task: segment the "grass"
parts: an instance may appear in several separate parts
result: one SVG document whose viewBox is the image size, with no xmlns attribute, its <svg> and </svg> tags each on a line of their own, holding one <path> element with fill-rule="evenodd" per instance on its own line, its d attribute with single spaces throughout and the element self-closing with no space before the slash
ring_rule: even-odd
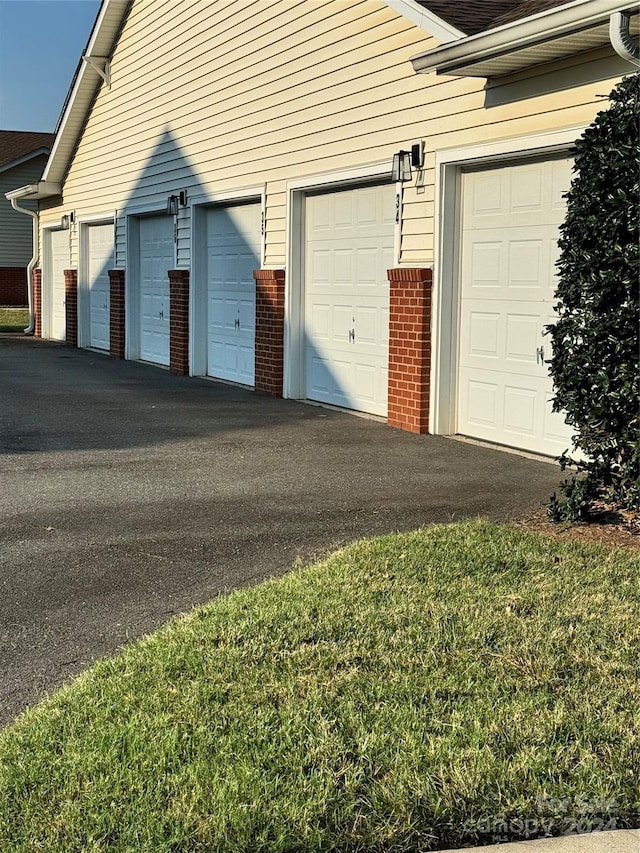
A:
<svg viewBox="0 0 640 853">
<path fill-rule="evenodd" d="M 0 333 L 7 332 L 21 332 L 27 327 L 29 320 L 29 313 L 27 309 L 17 308 L 0 308 Z"/>
<path fill-rule="evenodd" d="M 103 662 L 23 716 L 0 736 L 0 849 L 4 851 L 167 851 L 282 851 L 358 851 L 396 853 L 491 841 L 490 832 L 516 837 L 549 829 L 557 835 L 583 820 L 588 828 L 640 826 L 640 672 L 640 559 L 627 552 L 553 542 L 535 534 L 474 522 L 355 543 L 322 563 L 271 582 L 218 599 Z"/>
</svg>

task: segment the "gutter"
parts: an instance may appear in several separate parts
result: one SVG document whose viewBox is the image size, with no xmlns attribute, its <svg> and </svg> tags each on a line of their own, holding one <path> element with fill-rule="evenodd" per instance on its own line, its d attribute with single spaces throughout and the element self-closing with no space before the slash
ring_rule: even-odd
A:
<svg viewBox="0 0 640 853">
<path fill-rule="evenodd" d="M 33 231 L 33 255 L 26 268 L 29 317 L 29 324 L 24 330 L 25 335 L 33 335 L 35 330 L 35 316 L 33 291 L 32 272 L 38 260 L 39 222 L 39 215 L 35 212 L 19 206 L 18 199 L 14 197 L 10 199 L 12 208 L 18 212 L 31 216 L 33 221 L 32 225 Z"/>
<path fill-rule="evenodd" d="M 630 33 L 630 20 L 631 16 L 629 10 L 613 13 L 610 17 L 610 22 L 609 35 L 612 46 L 619 56 L 629 62 L 636 65 L 640 65 L 640 45 L 634 41 Z"/>
<path fill-rule="evenodd" d="M 536 15 L 492 30 L 467 37 L 456 42 L 412 57 L 411 62 L 416 73 L 437 72 L 444 75 L 462 64 L 469 65 L 494 58 L 603 24 L 612 13 L 623 11 L 626 4 L 611 0 L 582 0 L 571 4 Z"/>
<path fill-rule="evenodd" d="M 28 185 L 5 194 L 6 199 L 10 201 L 12 208 L 18 212 L 32 217 L 33 223 L 33 255 L 26 269 L 29 316 L 29 323 L 24 333 L 31 336 L 35 330 L 35 321 L 32 272 L 38 260 L 39 228 L 39 214 L 26 208 L 19 206 L 18 202 L 22 199 L 36 200 L 54 195 L 58 195 L 62 192 L 60 185 L 41 181 L 36 184 Z"/>
</svg>

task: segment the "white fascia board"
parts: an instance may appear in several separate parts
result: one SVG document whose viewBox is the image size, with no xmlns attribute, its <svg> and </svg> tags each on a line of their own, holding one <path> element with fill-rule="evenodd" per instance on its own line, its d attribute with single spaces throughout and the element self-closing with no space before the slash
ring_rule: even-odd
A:
<svg viewBox="0 0 640 853">
<path fill-rule="evenodd" d="M 51 148 L 45 147 L 40 148 L 22 156 L 0 167 L 0 173 L 5 172 L 44 154 L 49 154 Z"/>
<path fill-rule="evenodd" d="M 418 27 L 437 39 L 442 43 L 446 43 L 458 40 L 465 37 L 464 33 L 412 0 L 383 0 L 389 7 L 411 21 Z"/>
<path fill-rule="evenodd" d="M 27 185 L 5 193 L 5 198 L 10 201 L 13 199 L 19 199 L 36 200 L 55 196 L 61 194 L 61 185 L 57 183 L 41 181 L 39 183 Z"/>
<path fill-rule="evenodd" d="M 462 39 L 456 43 L 419 54 L 410 59 L 416 73 L 446 72 L 459 66 L 488 59 L 590 28 L 607 22 L 611 13 L 629 8 L 630 3 L 617 0 L 575 0 L 558 8 L 539 13 L 531 17 Z"/>
<path fill-rule="evenodd" d="M 98 72 L 86 62 L 81 62 L 67 99 L 66 106 L 61 117 L 54 144 L 43 174 L 43 180 L 61 181 L 66 171 L 69 160 L 85 121 L 88 107 L 91 103 L 94 90 L 100 78 Z M 101 7 L 84 55 L 90 57 L 94 55 L 105 56 L 110 55 L 116 37 L 129 4 L 129 0 L 104 0 Z M 83 95 L 84 104 L 78 102 Z"/>
</svg>

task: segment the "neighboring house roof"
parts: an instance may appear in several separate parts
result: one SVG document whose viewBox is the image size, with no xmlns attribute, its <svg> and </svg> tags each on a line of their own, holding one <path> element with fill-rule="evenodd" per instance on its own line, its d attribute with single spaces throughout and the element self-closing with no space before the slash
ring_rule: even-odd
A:
<svg viewBox="0 0 640 853">
<path fill-rule="evenodd" d="M 440 47 L 412 58 L 415 71 L 486 76 L 500 74 L 608 43 L 608 23 L 610 13 L 634 7 L 634 0 L 573 0 L 567 3 L 560 0 L 383 0 L 392 8 L 432 34 L 441 42 Z M 58 124 L 55 141 L 40 183 L 13 191 L 12 197 L 44 198 L 59 193 L 103 75 L 108 79 L 108 63 L 133 0 L 103 0 L 85 51 L 77 69 Z M 476 40 L 483 40 L 480 58 L 476 54 Z M 522 28 L 528 33 L 529 41 L 522 46 Z"/>
<path fill-rule="evenodd" d="M 466 0 L 462 2 L 458 0 L 416 0 L 420 5 L 434 13 L 467 35 L 472 35 L 566 4 L 567 0 Z"/>
<path fill-rule="evenodd" d="M 0 130 L 0 172 L 11 168 L 34 157 L 50 151 L 56 135 L 49 133 Z"/>
</svg>

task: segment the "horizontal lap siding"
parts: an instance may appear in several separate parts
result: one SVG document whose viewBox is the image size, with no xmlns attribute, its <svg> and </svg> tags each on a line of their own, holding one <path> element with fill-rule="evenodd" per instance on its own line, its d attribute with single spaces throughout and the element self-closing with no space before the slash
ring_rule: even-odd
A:
<svg viewBox="0 0 640 853">
<path fill-rule="evenodd" d="M 409 58 L 438 44 L 379 0 L 348 2 L 341 0 L 277 0 L 265 4 L 247 0 L 216 3 L 206 0 L 135 0 L 112 60 L 112 88 L 101 88 L 64 186 L 64 210 L 96 211 L 141 207 L 165 209 L 167 196 L 185 188 L 191 197 L 265 186 L 265 265 L 282 266 L 285 262 L 287 215 L 286 181 L 302 177 L 389 161 L 396 150 L 424 138 L 427 152 L 422 188 L 405 187 L 401 262 L 419 265 L 433 260 L 435 150 L 589 122 L 603 103 L 597 96 L 609 88 L 600 81 L 569 91 L 546 93 L 486 108 L 485 81 L 414 74 Z M 178 267 L 191 264 L 189 210 L 181 210 L 178 220 Z M 123 216 L 117 223 L 116 264 L 126 266 L 126 236 Z M 59 219 L 60 207 L 43 213 L 43 222 Z"/>
<path fill-rule="evenodd" d="M 47 157 L 43 155 L 33 159 L 0 173 L 0 232 L 1 236 L 0 247 L 0 267 L 27 266 L 33 255 L 32 239 L 33 235 L 33 219 L 27 215 L 16 211 L 5 197 L 5 193 L 38 181 L 41 176 Z M 20 201 L 21 206 L 31 207 L 34 212 L 37 205 Z"/>
</svg>

